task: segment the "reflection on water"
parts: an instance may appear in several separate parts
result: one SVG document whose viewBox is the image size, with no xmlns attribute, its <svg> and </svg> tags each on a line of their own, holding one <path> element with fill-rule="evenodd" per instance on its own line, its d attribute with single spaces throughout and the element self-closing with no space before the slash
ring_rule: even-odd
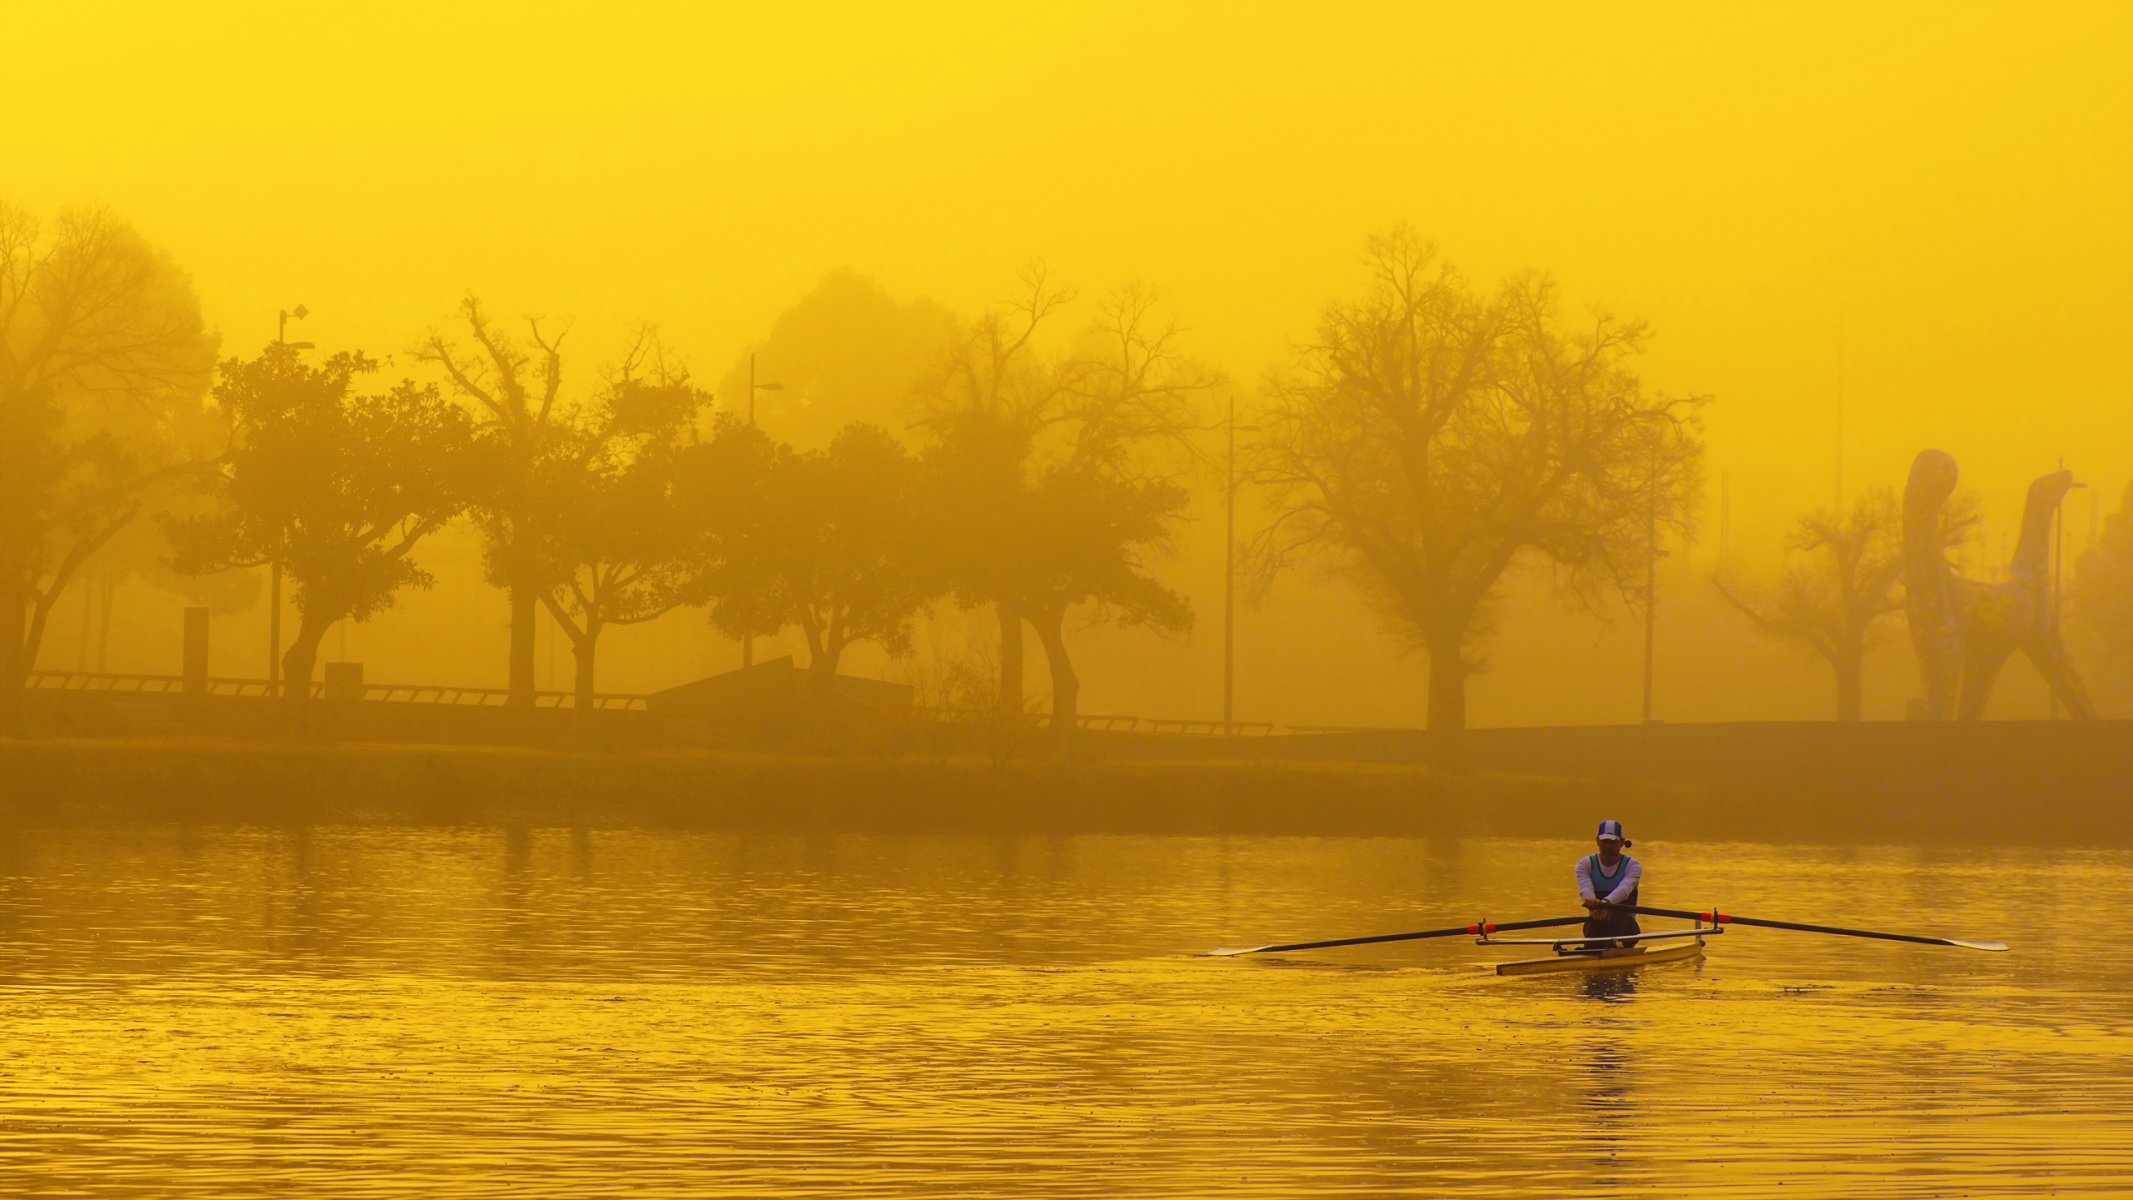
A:
<svg viewBox="0 0 2133 1200">
<path fill-rule="evenodd" d="M 2133 857 L 2122 853 L 1983 853 L 1697 845 L 1641 847 L 1657 902 L 2007 939 L 2016 953 L 1989 955 L 1737 929 L 1712 942 L 1707 960 L 1625 972 L 1498 979 L 1485 966 L 1500 954 L 1456 939 L 1273 959 L 1198 959 L 1206 947 L 1567 913 L 1577 843 L 1492 840 L 753 836 L 623 831 L 327 829 L 25 831 L 0 842 L 0 1192 L 10 1195 L 708 1195 L 1291 1196 L 1330 1192 L 1501 1196 L 1767 1194 L 1895 1196 L 2086 1194 L 2133 1189 L 2133 978 L 2104 918 L 2133 902 Z"/>
</svg>

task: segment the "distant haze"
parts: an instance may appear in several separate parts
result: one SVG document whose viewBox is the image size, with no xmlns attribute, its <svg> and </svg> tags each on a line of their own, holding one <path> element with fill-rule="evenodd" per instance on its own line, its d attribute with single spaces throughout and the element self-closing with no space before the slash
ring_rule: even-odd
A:
<svg viewBox="0 0 2133 1200">
<path fill-rule="evenodd" d="M 45 217 L 74 202 L 106 206 L 190 273 L 225 355 L 251 356 L 275 336 L 277 310 L 309 307 L 289 337 L 396 360 L 383 375 L 422 374 L 408 351 L 474 293 L 501 322 L 568 329 L 570 387 L 588 387 L 645 321 L 723 406 L 743 404 L 754 350 L 764 431 L 809 447 L 855 418 L 907 431 L 918 346 L 1015 294 L 1022 267 L 1038 258 L 1082 297 L 1055 333 L 1071 336 L 1108 288 L 1141 280 L 1185 326 L 1184 349 L 1234 382 L 1202 404 L 1211 423 L 1231 393 L 1248 424 L 1267 370 L 1289 362 L 1326 303 L 1361 291 L 1363 238 L 1404 222 L 1484 287 L 1528 267 L 1553 273 L 1572 316 L 1591 306 L 1652 324 L 1644 381 L 1665 393 L 1706 393 L 1707 481 L 1699 539 L 1661 564 L 1655 716 L 1676 720 L 1828 717 L 1829 672 L 1806 654 L 1762 640 L 1709 587 L 1721 537 L 1744 565 L 1767 570 L 1800 512 L 1901 480 L 1920 448 L 1948 450 L 1981 501 L 1984 530 L 1966 565 L 1982 576 L 2005 564 L 2028 481 L 2061 463 L 2088 484 L 2065 508 L 2069 565 L 2133 481 L 2133 6 L 2001 6 L 843 5 L 804 10 L 667 5 L 106 5 L 12 1 L 0 9 L 9 67 L 0 198 Z M 1340 582 L 1298 573 L 1238 611 L 1238 719 L 1407 726 L 1422 719 L 1425 671 Z M 1523 570 L 1470 702 L 1476 725 L 1637 720 L 1643 620 L 1616 605 L 1592 615 L 1554 600 L 1542 564 Z M 1084 712 L 1203 719 L 1220 715 L 1223 518 L 1219 460 L 1191 477 L 1193 516 L 1156 572 L 1194 603 L 1198 627 L 1184 638 L 1097 630 L 1080 651 Z M 346 636 L 372 680 L 502 685 L 506 612 L 471 532 L 451 531 L 418 556 L 440 583 Z M 737 665 L 737 648 L 689 609 L 616 633 L 602 660 L 603 691 L 649 691 Z M 119 603 L 109 669 L 176 672 L 180 599 L 138 587 Z M 1867 717 L 1898 718 L 1917 681 L 1898 621 L 1868 664 Z M 214 671 L 262 674 L 265 618 L 259 606 L 216 620 Z M 916 640 L 920 663 L 989 637 L 985 621 L 947 605 Z M 2021 664 L 2004 675 L 1994 716 L 2044 716 L 2044 690 Z M 76 666 L 75 603 L 61 603 L 39 665 Z M 840 347 L 835 314 L 862 310 L 897 337 Z M 544 686 L 569 687 L 568 645 L 542 642 Z M 845 669 L 897 679 L 913 669 L 863 649 Z M 1245 496 L 1239 536 L 1264 514 Z"/>
</svg>

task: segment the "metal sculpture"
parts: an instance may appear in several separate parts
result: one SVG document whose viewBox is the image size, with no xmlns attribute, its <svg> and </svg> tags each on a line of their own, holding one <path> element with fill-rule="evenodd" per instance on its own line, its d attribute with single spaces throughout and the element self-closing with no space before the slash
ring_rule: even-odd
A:
<svg viewBox="0 0 2133 1200">
<path fill-rule="evenodd" d="M 2062 470 L 2037 478 L 2029 489 L 2020 535 L 2006 582 L 1987 583 L 1959 576 L 1947 560 L 1940 525 L 1941 513 L 1956 486 L 1956 462 L 1945 452 L 1928 449 L 1915 458 L 1904 496 L 1904 545 L 1907 616 L 1925 687 L 1927 714 L 1933 720 L 1980 718 L 1998 673 L 2016 649 L 2026 654 L 2071 716 L 2088 720 L 2094 712 L 2062 641 L 2052 601 L 2050 538 L 2053 517 L 2067 491 L 2077 486 L 2070 471 Z"/>
</svg>

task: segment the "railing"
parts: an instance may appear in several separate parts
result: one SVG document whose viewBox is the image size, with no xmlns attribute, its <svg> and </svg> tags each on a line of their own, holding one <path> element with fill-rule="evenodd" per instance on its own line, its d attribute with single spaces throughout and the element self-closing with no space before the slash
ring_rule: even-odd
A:
<svg viewBox="0 0 2133 1200">
<path fill-rule="evenodd" d="M 188 678 L 184 676 L 43 671 L 32 671 L 27 674 L 26 686 L 33 689 L 96 692 L 159 694 L 175 694 L 187 692 L 189 685 L 197 685 L 198 694 L 264 697 L 270 695 L 269 685 L 265 680 L 216 677 Z"/>
<path fill-rule="evenodd" d="M 1144 719 L 1142 723 L 1152 732 L 1207 736 L 1271 736 L 1283 728 L 1271 722 L 1225 722 L 1218 720 Z"/>
<path fill-rule="evenodd" d="M 1110 714 L 1077 714 L 1077 729 L 1116 732 L 1139 732 L 1221 737 L 1225 735 L 1225 722 L 1211 719 L 1162 719 Z M 992 724 L 1002 720 L 996 709 L 970 709 L 914 708 L 913 715 L 924 720 L 947 723 Z M 1237 722 L 1226 723 L 1235 736 L 1268 736 L 1300 729 L 1269 722 Z M 1049 724 L 1050 712 L 1039 710 L 1022 713 L 1007 719 L 1012 723 L 1033 727 Z"/>
<path fill-rule="evenodd" d="M 48 690 L 163 695 L 194 694 L 267 698 L 275 693 L 265 680 L 218 677 L 192 678 L 169 675 L 33 671 L 27 675 L 26 686 L 40 690 Z M 360 698 L 368 701 L 478 707 L 503 707 L 511 703 L 514 694 L 508 689 L 377 683 L 365 683 Z M 609 711 L 644 711 L 647 697 L 636 694 L 593 693 L 591 709 Z M 534 691 L 533 707 L 550 709 L 575 708 L 576 694 L 571 692 Z M 313 698 L 327 699 L 330 688 L 322 681 L 314 680 L 309 686 Z"/>
<path fill-rule="evenodd" d="M 514 693 L 507 689 L 395 684 L 365 684 L 363 699 L 386 702 L 439 704 L 461 706 L 495 707 L 508 705 Z M 645 695 L 593 692 L 591 709 L 608 711 L 644 711 L 647 707 Z M 576 708 L 576 694 L 571 692 L 534 691 L 533 707 L 553 709 Z"/>
<path fill-rule="evenodd" d="M 180 675 L 33 671 L 27 675 L 26 684 L 33 689 L 159 695 L 195 694 L 263 698 L 274 695 L 266 680 L 209 676 L 191 681 Z M 1083 713 L 1077 715 L 1077 729 L 1215 737 L 1230 736 L 1268 737 L 1284 734 L 1396 733 L 1414 730 L 1328 725 L 1284 725 L 1271 722 L 1147 718 L 1129 715 Z M 384 683 L 364 683 L 361 698 L 366 701 L 470 707 L 505 707 L 515 696 L 509 689 Z M 947 723 L 992 724 L 1001 719 L 992 709 L 915 708 L 909 711 L 918 719 Z M 641 712 L 647 710 L 647 696 L 627 693 L 593 693 L 592 710 Z M 577 706 L 574 692 L 534 691 L 532 706 L 545 709 L 571 709 Z M 1020 714 L 1019 723 L 1035 727 L 1049 723 L 1049 712 L 1034 711 Z M 319 679 L 310 684 L 313 697 L 327 699 L 329 687 Z"/>
</svg>

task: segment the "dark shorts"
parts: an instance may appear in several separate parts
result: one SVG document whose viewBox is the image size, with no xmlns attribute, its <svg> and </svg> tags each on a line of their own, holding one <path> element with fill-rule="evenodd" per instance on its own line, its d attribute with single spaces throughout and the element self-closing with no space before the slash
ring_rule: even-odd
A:
<svg viewBox="0 0 2133 1200">
<path fill-rule="evenodd" d="M 1635 913 L 1605 910 L 1596 910 L 1583 925 L 1583 936 L 1593 938 L 1627 936 L 1642 932 Z"/>
</svg>

